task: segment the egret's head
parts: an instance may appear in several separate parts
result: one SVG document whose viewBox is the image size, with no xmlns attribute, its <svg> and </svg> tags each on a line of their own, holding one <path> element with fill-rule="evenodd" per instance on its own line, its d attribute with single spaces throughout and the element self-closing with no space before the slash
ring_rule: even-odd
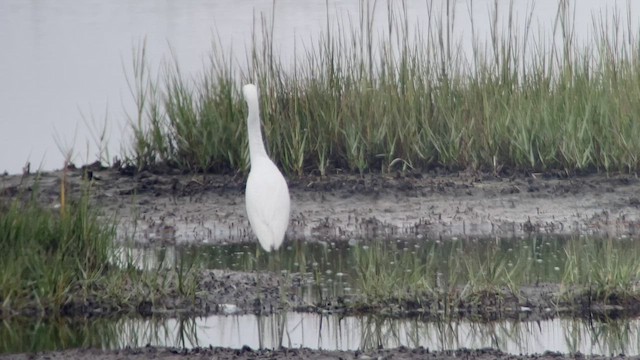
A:
<svg viewBox="0 0 640 360">
<path fill-rule="evenodd" d="M 258 97 L 257 93 L 257 89 L 255 85 L 253 84 L 248 84 L 243 86 L 243 93 L 245 100 L 249 103 L 257 103 L 257 97 Z"/>
</svg>

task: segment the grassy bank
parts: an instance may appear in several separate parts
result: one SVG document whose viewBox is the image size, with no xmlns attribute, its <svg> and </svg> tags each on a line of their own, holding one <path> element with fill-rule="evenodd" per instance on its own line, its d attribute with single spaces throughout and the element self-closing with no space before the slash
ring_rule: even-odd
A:
<svg viewBox="0 0 640 360">
<path fill-rule="evenodd" d="M 90 210 L 88 196 L 84 196 L 80 199 L 71 200 L 61 197 L 60 208 L 54 209 L 38 203 L 38 189 L 31 194 L 25 193 L 26 199 L 19 197 L 1 204 L 0 213 L 0 282 L 0 298 L 3 308 L 9 313 L 17 307 L 24 306 L 32 307 L 35 312 L 60 308 L 70 300 L 70 296 L 75 293 L 78 287 L 84 288 L 93 283 L 100 281 L 106 272 L 115 231 L 113 226 L 99 222 L 95 211 Z"/>
<path fill-rule="evenodd" d="M 529 171 L 559 170 L 636 172 L 640 163 L 640 127 L 636 119 L 640 109 L 640 45 L 635 29 L 619 29 L 620 18 L 594 19 L 595 34 L 587 46 L 579 44 L 575 39 L 569 2 L 560 2 L 552 32 L 537 32 L 528 17 L 524 32 L 520 33 L 510 19 L 501 24 L 498 12 L 514 13 L 512 8 L 493 8 L 491 34 L 486 42 L 476 33 L 474 24 L 452 8 L 439 11 L 430 9 L 428 25 L 413 26 L 403 6 L 389 1 L 388 32 L 372 34 L 373 10 L 364 4 L 357 20 L 328 27 L 323 36 L 292 59 L 282 60 L 274 50 L 269 23 L 263 20 L 247 57 L 251 68 L 243 72 L 223 49 L 213 48 L 208 67 L 199 75 L 181 74 L 179 63 L 165 67 L 156 74 L 149 70 L 142 47 L 135 57 L 131 88 L 139 109 L 131 118 L 135 136 L 126 158 L 140 169 L 165 164 L 185 170 L 219 172 L 247 170 L 248 156 L 245 123 L 246 110 L 239 91 L 241 83 L 250 81 L 259 84 L 264 129 L 269 153 L 287 174 L 329 174 L 336 171 L 373 172 L 414 168 L 424 170 L 435 166 L 453 169 L 469 168 L 498 172 L 505 168 Z M 472 51 L 466 53 L 453 33 L 461 18 L 471 22 Z"/>
<path fill-rule="evenodd" d="M 135 313 L 142 302 L 154 304 L 171 292 L 172 296 L 188 297 L 193 295 L 193 273 L 183 270 L 180 263 L 168 270 L 140 270 L 134 266 L 134 260 L 116 245 L 116 220 L 102 215 L 90 198 L 92 184 L 87 181 L 82 187 L 71 192 L 71 185 L 63 181 L 59 196 L 52 207 L 47 195 L 41 194 L 36 181 L 33 187 L 24 187 L 19 194 L 11 198 L 0 198 L 0 318 L 23 316 L 89 315 L 95 312 L 104 314 Z"/>
</svg>

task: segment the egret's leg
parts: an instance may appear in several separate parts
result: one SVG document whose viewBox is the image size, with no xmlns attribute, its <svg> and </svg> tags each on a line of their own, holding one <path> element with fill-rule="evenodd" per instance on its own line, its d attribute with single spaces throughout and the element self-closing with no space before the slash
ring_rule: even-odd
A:
<svg viewBox="0 0 640 360">
<path fill-rule="evenodd" d="M 263 297 L 262 290 L 260 287 L 260 283 L 259 279 L 260 273 L 260 259 L 262 250 L 260 245 L 256 245 L 255 260 L 255 264 L 253 270 L 256 274 L 256 284 L 258 288 L 257 291 L 257 296 L 258 304 L 260 304 L 260 313 L 262 313 L 263 304 Z M 261 317 L 261 315 L 257 315 L 259 320 Z M 261 342 L 260 346 L 262 349 L 262 344 Z"/>
<path fill-rule="evenodd" d="M 284 247 L 282 247 L 276 251 L 275 252 L 275 261 L 276 271 L 279 272 L 282 270 L 281 267 L 281 252 L 282 252 Z"/>
<path fill-rule="evenodd" d="M 255 259 L 256 263 L 253 268 L 253 270 L 258 271 L 260 268 L 260 254 L 262 251 L 260 248 L 259 244 L 257 247 L 256 245 L 256 254 Z"/>
<path fill-rule="evenodd" d="M 274 263 L 275 271 L 279 277 L 279 288 L 278 290 L 280 303 L 280 307 L 287 307 L 287 294 L 286 287 L 288 284 L 289 274 L 281 272 L 283 271 L 281 264 L 281 252 L 285 251 L 283 245 L 280 249 L 276 250 L 274 256 Z"/>
<path fill-rule="evenodd" d="M 277 273 L 279 272 L 280 264 L 280 255 L 281 249 L 277 249 L 279 250 L 273 250 L 267 260 L 267 269 L 271 272 Z"/>
</svg>

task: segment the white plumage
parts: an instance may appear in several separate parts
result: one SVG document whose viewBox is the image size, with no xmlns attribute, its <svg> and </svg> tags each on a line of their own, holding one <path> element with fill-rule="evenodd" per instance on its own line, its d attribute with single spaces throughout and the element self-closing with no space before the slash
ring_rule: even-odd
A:
<svg viewBox="0 0 640 360">
<path fill-rule="evenodd" d="M 245 190 L 247 215 L 252 228 L 264 250 L 268 252 L 278 249 L 282 243 L 289 222 L 290 200 L 287 183 L 279 170 L 267 155 L 264 145 L 261 132 L 257 88 L 252 84 L 248 84 L 243 87 L 243 93 L 248 106 L 248 116 L 247 120 L 250 157 L 250 171 Z"/>
</svg>

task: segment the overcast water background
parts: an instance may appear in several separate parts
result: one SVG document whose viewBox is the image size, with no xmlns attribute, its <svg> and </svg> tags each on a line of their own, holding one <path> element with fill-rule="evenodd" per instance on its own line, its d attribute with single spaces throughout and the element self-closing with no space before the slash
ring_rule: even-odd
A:
<svg viewBox="0 0 640 360">
<path fill-rule="evenodd" d="M 132 52 L 146 39 L 148 58 L 154 68 L 169 58 L 173 52 L 184 74 L 193 74 L 202 69 L 212 48 L 211 43 L 218 36 L 225 51 L 232 49 L 238 64 L 242 67 L 246 48 L 250 47 L 254 19 L 262 14 L 274 17 L 273 36 L 275 48 L 285 63 L 293 58 L 295 49 L 311 45 L 326 29 L 327 15 L 335 25 L 338 19 L 347 20 L 349 15 L 356 20 L 363 2 L 340 0 L 287 0 L 267 1 L 245 0 L 81 0 L 1 0 L 0 5 L 0 172 L 19 173 L 26 162 L 30 160 L 32 169 L 52 170 L 62 167 L 66 150 L 74 149 L 73 161 L 79 164 L 96 160 L 100 133 L 105 127 L 109 159 L 121 154 L 130 137 L 127 114 L 132 113 L 133 103 L 127 84 L 127 74 L 131 75 Z M 609 17 L 615 12 L 621 14 L 619 25 L 625 29 L 627 19 L 633 19 L 632 27 L 637 34 L 640 3 L 623 0 L 581 0 L 574 9 L 576 39 L 587 43 L 592 33 L 592 15 Z M 471 11 L 468 0 L 455 1 L 456 16 L 454 36 L 461 41 L 463 50 L 470 51 L 470 15 L 474 20 L 478 34 L 487 34 L 489 30 L 489 12 L 494 0 L 475 0 Z M 515 18 L 521 29 L 528 12 L 533 11 L 533 24 L 538 34 L 551 33 L 559 0 L 514 1 Z M 410 24 L 424 23 L 427 18 L 427 1 L 406 1 Z M 374 32 L 386 32 L 387 3 L 378 0 L 374 20 Z M 502 18 L 509 8 L 509 1 L 498 0 Z M 433 1 L 438 12 L 445 0 Z"/>
</svg>

